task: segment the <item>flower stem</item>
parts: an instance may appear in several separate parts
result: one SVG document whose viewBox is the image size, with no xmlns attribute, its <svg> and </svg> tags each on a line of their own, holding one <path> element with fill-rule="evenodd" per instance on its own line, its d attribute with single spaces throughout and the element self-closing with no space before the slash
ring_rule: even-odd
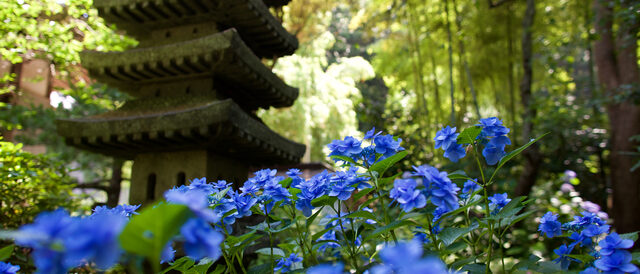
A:
<svg viewBox="0 0 640 274">
<path fill-rule="evenodd" d="M 269 206 L 265 205 L 264 207 L 265 207 L 266 222 L 269 230 L 268 233 L 270 244 L 270 260 L 271 272 L 272 274 L 274 273 L 274 269 L 273 250 L 273 242 L 271 228 L 269 220 L 269 214 L 267 208 Z"/>
<path fill-rule="evenodd" d="M 385 225 L 389 225 L 389 217 L 388 213 L 387 208 L 384 201 L 385 201 L 384 196 L 383 198 L 378 184 L 378 180 L 371 170 L 368 170 L 369 173 L 371 177 L 374 181 L 375 190 L 379 200 L 380 200 L 383 211 L 384 217 Z M 398 243 L 397 238 L 393 229 L 392 230 L 391 228 L 390 233 L 395 244 L 397 244 Z"/>
<path fill-rule="evenodd" d="M 485 216 L 487 219 L 490 215 L 490 212 L 487 188 L 490 182 L 486 182 L 483 170 L 479 158 L 476 143 L 472 144 L 474 151 L 474 157 L 478 166 L 478 168 L 481 174 L 482 183 L 483 191 L 483 198 L 485 206 Z M 490 265 L 492 257 L 493 245 L 493 224 L 488 220 L 487 220 L 489 228 L 488 250 L 487 255 L 485 272 L 488 273 L 490 272 Z"/>
</svg>

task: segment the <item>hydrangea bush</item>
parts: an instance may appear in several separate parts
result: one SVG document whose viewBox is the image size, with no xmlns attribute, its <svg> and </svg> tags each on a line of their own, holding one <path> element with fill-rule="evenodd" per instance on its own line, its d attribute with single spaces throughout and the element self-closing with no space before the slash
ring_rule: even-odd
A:
<svg viewBox="0 0 640 274">
<path fill-rule="evenodd" d="M 4 231 L 2 237 L 15 239 L 17 245 L 29 248 L 38 273 L 64 273 L 76 267 L 88 265 L 102 271 L 119 265 L 135 273 L 142 272 L 166 273 L 171 270 L 183 273 L 282 273 L 291 272 L 324 273 L 423 273 L 535 271 L 545 273 L 571 271 L 587 273 L 638 273 L 638 254 L 629 251 L 637 237 L 637 233 L 618 235 L 597 215 L 587 211 L 563 223 L 559 215 L 549 211 L 540 218 L 538 230 L 543 237 L 563 239 L 564 243 L 554 250 L 555 258 L 510 258 L 505 249 L 514 225 L 535 215 L 535 209 L 525 210 L 530 201 L 523 197 L 508 197 L 508 193 L 491 193 L 497 171 L 508 161 L 540 138 L 507 153 L 505 149 L 511 142 L 507 135 L 509 131 L 498 118 L 480 119 L 478 124 L 458 132 L 455 127 L 446 126 L 435 136 L 436 148 L 444 150 L 444 157 L 456 162 L 467 156 L 477 166 L 473 171 L 477 178 L 460 171 L 448 173 L 430 165 L 414 166 L 412 171 L 388 175 L 392 166 L 407 155 L 400 138 L 371 130 L 361 139 L 349 136 L 329 144 L 330 156 L 341 168 L 335 172 L 324 171 L 307 180 L 295 168 L 278 177 L 276 169 L 258 170 L 252 178 L 240 185 L 224 181 L 208 182 L 205 178 L 192 180 L 188 186 L 175 187 L 164 194 L 165 200 L 146 207 L 138 213 L 138 206 L 99 207 L 89 216 L 72 216 L 63 209 L 41 214 L 35 220 L 16 231 Z M 0 273 L 15 273 L 19 267 L 2 263 Z M 256 225 L 241 225 L 252 219 Z M 516 263 L 506 265 L 505 258 Z"/>
</svg>

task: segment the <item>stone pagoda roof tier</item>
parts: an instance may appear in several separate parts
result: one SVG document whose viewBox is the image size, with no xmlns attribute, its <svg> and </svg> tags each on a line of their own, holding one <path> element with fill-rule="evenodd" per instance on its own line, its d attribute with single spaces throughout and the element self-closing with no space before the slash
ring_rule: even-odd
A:
<svg viewBox="0 0 640 274">
<path fill-rule="evenodd" d="M 68 144 L 83 149 L 111 156 L 133 159 L 138 153 L 167 152 L 205 149 L 252 164 L 285 164 L 298 163 L 305 152 L 305 146 L 286 139 L 271 130 L 265 125 L 245 112 L 231 99 L 220 101 L 206 102 L 199 105 L 172 111 L 160 111 L 133 116 L 129 113 L 119 114 L 119 110 L 112 111 L 112 115 L 103 115 L 85 118 L 56 120 L 58 132 Z"/>
<path fill-rule="evenodd" d="M 288 4 L 291 0 L 265 0 L 263 1 L 267 6 L 272 7 L 280 7 Z"/>
<path fill-rule="evenodd" d="M 282 25 L 270 12 L 267 5 L 261 0 L 95 0 L 94 5 L 98 10 L 101 17 L 123 29 L 130 35 L 141 41 L 142 45 L 151 45 L 160 43 L 159 38 L 152 35 L 154 31 L 169 29 L 179 26 L 200 24 L 202 31 L 206 33 L 207 29 L 224 28 L 232 27 L 237 29 L 242 38 L 258 57 L 270 58 L 287 55 L 294 53 L 298 46 L 298 42 L 296 38 L 285 30 Z M 267 0 L 267 4 L 277 6 L 286 4 L 289 0 Z M 152 43 L 146 43 L 145 40 L 156 40 Z M 166 37 L 163 36 L 160 40 L 170 37 L 168 32 Z"/>
<path fill-rule="evenodd" d="M 172 83 L 197 79 L 212 79 L 215 87 L 244 107 L 249 109 L 291 106 L 298 95 L 298 90 L 287 85 L 268 68 L 248 49 L 234 29 L 230 29 L 223 32 L 187 41 L 154 47 L 134 49 L 121 52 L 108 52 L 86 51 L 82 52 L 82 65 L 89 70 L 91 76 L 101 82 L 111 85 L 136 97 L 144 97 L 149 96 L 145 87 L 166 83 Z"/>
</svg>

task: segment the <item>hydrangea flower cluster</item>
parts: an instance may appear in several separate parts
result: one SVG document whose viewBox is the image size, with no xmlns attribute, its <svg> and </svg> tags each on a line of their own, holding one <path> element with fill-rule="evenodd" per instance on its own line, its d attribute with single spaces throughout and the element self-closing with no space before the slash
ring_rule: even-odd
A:
<svg viewBox="0 0 640 274">
<path fill-rule="evenodd" d="M 366 167 L 370 166 L 381 160 L 389 157 L 405 149 L 399 145 L 402 143 L 402 139 L 389 135 L 381 135 L 381 131 L 376 133 L 375 128 L 373 128 L 366 133 L 363 141 L 350 136 L 345 137 L 343 140 L 335 140 L 327 146 L 331 152 L 330 152 L 329 156 L 341 156 L 350 158 L 354 163 L 361 163 Z M 366 142 L 370 145 L 363 147 Z"/>
<path fill-rule="evenodd" d="M 298 263 L 302 261 L 302 258 L 298 256 L 294 253 L 291 253 L 289 257 L 285 257 L 278 260 L 277 263 L 276 267 L 274 268 L 274 272 L 278 272 L 279 271 L 282 273 L 286 273 L 291 271 L 295 263 Z"/>
<path fill-rule="evenodd" d="M 462 193 L 458 196 L 462 199 L 466 199 L 470 197 L 472 193 L 473 193 L 481 189 L 482 187 L 477 183 L 477 179 L 473 180 L 468 180 L 463 184 Z"/>
<path fill-rule="evenodd" d="M 0 263 L 0 273 L 5 274 L 15 274 L 20 270 L 20 266 L 16 266 L 9 263 L 1 262 Z"/>
<path fill-rule="evenodd" d="M 627 239 L 622 239 L 615 231 L 599 242 L 601 257 L 594 262 L 595 267 L 599 270 L 609 273 L 640 273 L 639 268 L 631 263 L 632 256 L 630 252 L 626 250 L 632 247 L 634 243 L 633 240 Z"/>
<path fill-rule="evenodd" d="M 382 264 L 374 266 L 370 270 L 371 274 L 404 273 L 421 273 L 444 274 L 449 273 L 445 265 L 440 259 L 433 257 L 422 258 L 423 250 L 422 242 L 417 241 L 413 241 L 405 243 L 401 243 L 397 245 L 384 248 L 380 253 Z"/>
<path fill-rule="evenodd" d="M 107 269 L 116 264 L 122 252 L 118 241 L 118 237 L 128 220 L 127 215 L 133 213 L 125 211 L 125 207 L 110 209 L 99 209 L 91 215 L 86 217 L 71 217 L 68 212 L 62 209 L 51 212 L 42 213 L 35 218 L 34 223 L 25 225 L 20 228 L 15 239 L 17 244 L 24 247 L 33 248 L 32 256 L 37 268 L 37 273 L 66 273 L 69 269 L 92 261 L 100 269 Z"/>
<path fill-rule="evenodd" d="M 488 165 L 495 165 L 506 153 L 505 150 L 505 146 L 511 144 L 510 139 L 505 135 L 509 133 L 510 129 L 503 126 L 503 122 L 499 119 L 495 117 L 489 117 L 491 118 L 480 119 L 480 124 L 476 125 L 482 127 L 482 131 L 478 137 L 485 146 L 482 152 Z"/>
<path fill-rule="evenodd" d="M 436 168 L 428 165 L 417 166 L 413 166 L 414 172 L 411 174 L 420 178 L 424 187 L 423 193 L 433 204 L 437 206 L 436 212 L 444 213 L 452 211 L 459 208 L 459 204 L 457 194 L 460 188 L 449 179 L 447 172 L 437 170 Z"/>
<path fill-rule="evenodd" d="M 338 263 L 334 265 L 328 264 L 322 264 L 312 267 L 307 270 L 307 274 L 341 274 L 346 273 L 342 270 L 344 270 L 344 264 L 342 263 Z"/>
<path fill-rule="evenodd" d="M 575 216 L 573 221 L 563 224 L 558 221 L 558 215 L 548 212 L 540 219 L 540 224 L 538 230 L 542 234 L 546 234 L 548 238 L 561 236 L 564 230 L 572 234 L 567 238 L 572 241 L 568 244 L 564 244 L 553 251 L 560 257 L 553 261 L 560 264 L 562 268 L 566 270 L 570 266 L 571 262 L 581 262 L 569 256 L 577 248 L 581 247 L 597 260 L 593 263 L 594 267 L 587 268 L 583 273 L 597 273 L 600 271 L 607 273 L 640 273 L 635 265 L 631 264 L 631 255 L 626 249 L 633 247 L 633 241 L 628 239 L 623 239 L 615 232 L 610 234 L 603 238 L 601 236 L 609 233 L 610 227 L 604 221 L 594 214 L 589 212 L 583 212 L 581 216 Z M 599 251 L 595 246 L 598 241 Z"/>
<path fill-rule="evenodd" d="M 488 165 L 495 165 L 502 157 L 506 155 L 505 146 L 511 144 L 511 140 L 505 135 L 509 133 L 510 129 L 503 126 L 503 122 L 499 119 L 495 117 L 480 119 L 480 123 L 476 125 L 483 128 L 477 137 L 478 143 L 484 145 L 482 154 Z M 466 156 L 466 145 L 457 143 L 459 133 L 456 133 L 456 127 L 446 126 L 436 133 L 434 140 L 436 149 L 441 148 L 445 151 L 444 156 L 453 162 L 457 162 L 462 158 Z"/>
<path fill-rule="evenodd" d="M 435 149 L 441 148 L 445 151 L 444 156 L 453 162 L 458 162 L 459 159 L 463 158 L 466 154 L 465 150 L 462 144 L 458 144 L 456 141 L 460 133 L 456 133 L 456 127 L 451 128 L 450 126 L 446 126 L 436 133 L 436 137 L 434 138 L 435 144 Z"/>
<path fill-rule="evenodd" d="M 297 272 L 303 266 L 325 261 L 322 256 L 338 257 L 347 262 L 349 272 L 388 273 L 450 273 L 441 259 L 448 259 L 455 255 L 443 250 L 457 243 L 474 243 L 490 242 L 485 247 L 471 246 L 474 254 L 486 254 L 486 259 L 475 257 L 476 263 L 484 262 L 486 272 L 491 270 L 491 262 L 495 260 L 492 242 L 500 226 L 484 225 L 499 219 L 499 224 L 513 225 L 518 220 L 515 214 L 523 208 L 522 198 L 514 198 L 514 211 L 502 209 L 512 201 L 505 193 L 489 195 L 486 188 L 492 181 L 473 179 L 460 172 L 449 174 L 429 165 L 416 166 L 402 177 L 383 177 L 386 169 L 403 158 L 401 139 L 371 129 L 362 140 L 352 137 L 334 141 L 329 146 L 333 158 L 344 163 L 343 169 L 335 172 L 324 171 L 308 179 L 303 178 L 300 170 L 291 169 L 282 177 L 273 169 L 259 170 L 243 184 L 237 186 L 225 181 L 209 182 L 204 178 L 192 180 L 189 185 L 175 187 L 163 194 L 167 203 L 186 206 L 167 206 L 182 210 L 189 209 L 189 216 L 162 249 L 154 250 L 153 259 L 161 252 L 161 262 L 172 262 L 176 252 L 173 248 L 179 241 L 185 254 L 195 262 L 206 258 L 214 261 L 223 256 L 228 267 L 242 266 L 242 250 L 268 234 L 271 244 L 273 236 L 288 235 L 278 246 L 280 254 L 291 254 L 277 260 L 271 254 L 270 262 L 275 272 Z M 16 241 L 19 245 L 32 248 L 38 273 L 64 273 L 71 268 L 88 263 L 106 269 L 121 261 L 124 251 L 120 248 L 118 238 L 131 217 L 143 220 L 147 210 L 135 217 L 138 206 L 122 206 L 113 208 L 97 207 L 91 216 L 73 217 L 63 210 L 41 214 L 33 224 L 22 226 Z M 631 263 L 631 255 L 628 250 L 634 243 L 615 233 L 605 236 L 611 228 L 596 215 L 588 212 L 563 225 L 558 216 L 548 211 L 540 220 L 539 232 L 549 238 L 567 235 L 570 241 L 554 251 L 560 257 L 555 260 L 566 270 L 572 262 L 578 262 L 575 250 L 585 251 L 596 259 L 585 272 L 638 272 L 637 267 Z M 495 164 L 505 155 L 504 147 L 511 143 L 506 135 L 509 131 L 498 118 L 480 119 L 480 127 L 470 130 L 479 135 L 473 145 L 484 145 L 483 155 L 489 164 Z M 466 144 L 459 144 L 456 129 L 447 126 L 436 135 L 436 147 L 445 150 L 445 157 L 455 161 L 465 156 Z M 243 235 L 232 234 L 236 221 L 254 214 L 266 215 L 265 220 Z M 321 264 L 307 269 L 308 273 L 345 273 L 345 264 L 338 262 L 334 264 Z M 429 256 L 423 258 L 424 245 L 441 251 L 438 258 Z M 10 273 L 17 271 L 14 266 L 0 263 L 0 269 Z M 422 208 L 430 208 L 428 214 L 404 214 Z M 413 239 L 410 243 L 402 240 L 408 230 L 413 232 Z M 389 202 L 402 210 L 388 210 Z M 335 210 L 335 215 L 326 213 L 322 208 Z M 461 215 L 446 214 L 458 210 Z M 485 209 L 484 213 L 477 214 L 478 208 Z M 313 231 L 318 224 L 321 232 Z M 288 229 L 290 233 L 276 234 Z M 377 208 L 375 212 L 366 206 Z"/>
<path fill-rule="evenodd" d="M 497 213 L 498 212 L 512 200 L 508 198 L 508 197 L 507 193 L 504 193 L 500 194 L 495 194 L 489 197 L 489 207 L 493 214 Z"/>
</svg>

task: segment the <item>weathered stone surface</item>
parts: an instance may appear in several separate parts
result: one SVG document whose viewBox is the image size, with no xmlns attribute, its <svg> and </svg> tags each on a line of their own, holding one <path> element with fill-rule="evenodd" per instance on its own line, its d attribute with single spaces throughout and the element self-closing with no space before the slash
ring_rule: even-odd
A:
<svg viewBox="0 0 640 274">
<path fill-rule="evenodd" d="M 268 10 L 267 5 L 277 7 L 286 4 L 289 0 L 173 0 L 95 0 L 94 4 L 106 20 L 117 24 L 140 41 L 138 48 L 121 52 L 106 52 L 86 51 L 81 54 L 83 67 L 89 70 L 92 77 L 128 93 L 135 97 L 116 110 L 85 118 L 57 120 L 57 129 L 68 144 L 82 149 L 116 157 L 134 160 L 130 201 L 135 204 L 160 199 L 163 192 L 173 186 L 187 183 L 189 179 L 206 177 L 210 180 L 224 179 L 239 184 L 245 181 L 249 166 L 290 164 L 299 162 L 305 151 L 305 146 L 286 139 L 269 129 L 253 112 L 258 108 L 291 106 L 298 95 L 298 90 L 287 85 L 262 63 L 259 57 L 275 57 L 293 53 L 298 45 L 296 38 L 287 32 Z"/>
<path fill-rule="evenodd" d="M 165 109 L 130 115 L 129 110 L 124 108 L 107 115 L 75 119 L 57 120 L 58 133 L 64 137 L 67 144 L 87 150 L 128 159 L 134 159 L 136 155 L 143 153 L 184 151 L 189 150 L 206 150 L 231 158 L 239 160 L 247 164 L 283 164 L 299 162 L 305 151 L 305 146 L 282 137 L 248 114 L 231 100 L 227 99 L 222 101 L 206 101 L 183 108 L 170 111 Z"/>
<path fill-rule="evenodd" d="M 194 81 L 199 79 L 212 81 L 209 90 L 217 89 L 248 109 L 291 106 L 298 95 L 298 90 L 287 85 L 259 60 L 244 44 L 234 29 L 230 29 L 223 32 L 192 40 L 168 45 L 130 50 L 123 52 L 108 52 L 86 51 L 81 54 L 83 66 L 88 69 L 92 77 L 127 92 L 136 97 L 149 96 L 148 88 L 155 86 L 164 86 L 168 83 L 183 82 L 182 87 L 168 93 L 180 94 Z"/>
<path fill-rule="evenodd" d="M 185 151 L 156 153 L 146 153 L 140 154 L 135 157 L 132 171 L 130 203 L 135 204 L 146 203 L 161 198 L 164 191 L 173 187 L 188 183 L 190 179 L 206 177 L 210 181 L 215 181 L 223 179 L 238 185 L 247 180 L 248 169 L 246 163 L 230 158 L 221 156 L 206 150 L 189 150 Z"/>
<path fill-rule="evenodd" d="M 210 34 L 219 30 L 230 27 L 236 28 L 242 38 L 257 56 L 269 58 L 292 54 L 298 47 L 297 39 L 286 31 L 278 21 L 270 12 L 264 2 L 260 0 L 95 0 L 94 5 L 98 10 L 100 15 L 139 40 L 141 47 L 173 42 L 186 34 L 194 37 Z M 267 2 L 275 6 L 283 4 L 284 0 L 272 0 Z M 177 26 L 188 26 L 188 29 L 176 29 Z"/>
<path fill-rule="evenodd" d="M 280 7 L 288 4 L 291 0 L 265 0 L 263 1 L 267 6 L 272 7 Z"/>
</svg>

